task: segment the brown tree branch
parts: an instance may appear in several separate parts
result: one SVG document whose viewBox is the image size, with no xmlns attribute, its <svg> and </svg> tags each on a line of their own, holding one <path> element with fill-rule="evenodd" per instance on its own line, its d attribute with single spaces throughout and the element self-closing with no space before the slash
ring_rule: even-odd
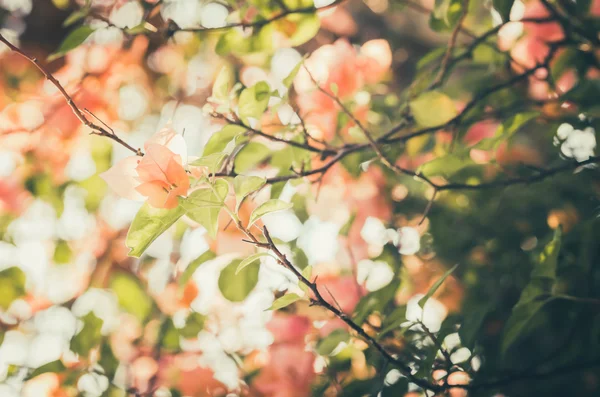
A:
<svg viewBox="0 0 600 397">
<path fill-rule="evenodd" d="M 28 55 L 8 41 L 5 37 L 0 34 L 0 42 L 4 43 L 10 50 L 18 54 L 36 66 L 37 69 L 57 88 L 64 98 L 74 114 L 81 123 L 92 130 L 92 134 L 109 138 L 131 151 L 138 156 L 142 156 L 143 152 L 138 148 L 136 149 L 120 138 L 113 132 L 90 121 L 79 108 L 58 80 L 41 64 L 37 58 Z"/>
</svg>

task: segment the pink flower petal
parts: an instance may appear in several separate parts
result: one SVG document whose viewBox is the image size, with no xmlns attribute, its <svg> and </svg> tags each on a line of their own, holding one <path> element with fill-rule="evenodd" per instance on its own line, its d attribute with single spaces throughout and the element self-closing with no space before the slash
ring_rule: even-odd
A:
<svg viewBox="0 0 600 397">
<path fill-rule="evenodd" d="M 135 156 L 130 156 L 121 160 L 108 170 L 100 174 L 100 177 L 105 180 L 111 189 L 119 196 L 128 199 L 138 201 L 144 201 L 145 197 L 135 190 L 140 183 L 137 177 L 137 173 L 135 169 L 138 165 L 139 157 Z"/>
</svg>

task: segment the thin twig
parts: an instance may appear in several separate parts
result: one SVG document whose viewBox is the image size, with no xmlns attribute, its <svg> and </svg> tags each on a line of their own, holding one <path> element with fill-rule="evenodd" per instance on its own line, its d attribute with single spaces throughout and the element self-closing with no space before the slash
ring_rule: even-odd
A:
<svg viewBox="0 0 600 397">
<path fill-rule="evenodd" d="M 37 58 L 28 55 L 8 41 L 5 37 L 0 34 L 0 42 L 4 43 L 10 50 L 18 54 L 36 66 L 36 67 L 59 91 L 65 99 L 74 114 L 82 124 L 91 129 L 93 134 L 111 139 L 139 156 L 144 156 L 140 148 L 136 149 L 120 138 L 106 129 L 90 121 L 77 106 L 71 97 L 57 79 L 41 64 Z"/>
</svg>

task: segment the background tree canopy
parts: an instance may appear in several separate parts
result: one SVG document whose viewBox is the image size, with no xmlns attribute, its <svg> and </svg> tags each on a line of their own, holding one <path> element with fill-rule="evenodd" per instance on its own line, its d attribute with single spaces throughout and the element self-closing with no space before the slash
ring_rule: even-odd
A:
<svg viewBox="0 0 600 397">
<path fill-rule="evenodd" d="M 597 396 L 600 392 L 600 182 L 596 150 L 600 112 L 600 1 L 534 0 L 249 0 L 0 0 L 0 397 L 359 396 Z"/>
</svg>

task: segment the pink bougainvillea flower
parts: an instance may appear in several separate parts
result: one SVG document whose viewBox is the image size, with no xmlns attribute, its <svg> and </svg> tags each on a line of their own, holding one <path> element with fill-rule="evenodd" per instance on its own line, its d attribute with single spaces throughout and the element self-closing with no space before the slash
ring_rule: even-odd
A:
<svg viewBox="0 0 600 397">
<path fill-rule="evenodd" d="M 175 208 L 178 203 L 177 197 L 186 195 L 190 185 L 188 176 L 184 167 L 187 161 L 187 149 L 182 136 L 177 134 L 172 128 L 166 127 L 151 137 L 145 145 L 145 153 L 143 157 L 131 156 L 124 158 L 107 171 L 100 175 L 119 196 L 132 200 L 141 201 L 147 200 L 150 205 L 157 208 Z"/>
<path fill-rule="evenodd" d="M 392 60 L 392 53 L 389 44 L 382 39 L 368 41 L 359 48 L 352 45 L 345 39 L 339 39 L 335 43 L 323 46 L 316 50 L 305 62 L 305 68 L 301 68 L 294 82 L 294 86 L 298 94 L 298 103 L 301 113 L 305 115 L 306 122 L 317 128 L 316 136 L 327 139 L 331 139 L 335 133 L 337 116 L 339 109 L 337 104 L 331 97 L 315 87 L 315 80 L 321 88 L 343 100 L 349 99 L 367 84 L 372 84 L 380 81 L 389 70 Z"/>
</svg>

